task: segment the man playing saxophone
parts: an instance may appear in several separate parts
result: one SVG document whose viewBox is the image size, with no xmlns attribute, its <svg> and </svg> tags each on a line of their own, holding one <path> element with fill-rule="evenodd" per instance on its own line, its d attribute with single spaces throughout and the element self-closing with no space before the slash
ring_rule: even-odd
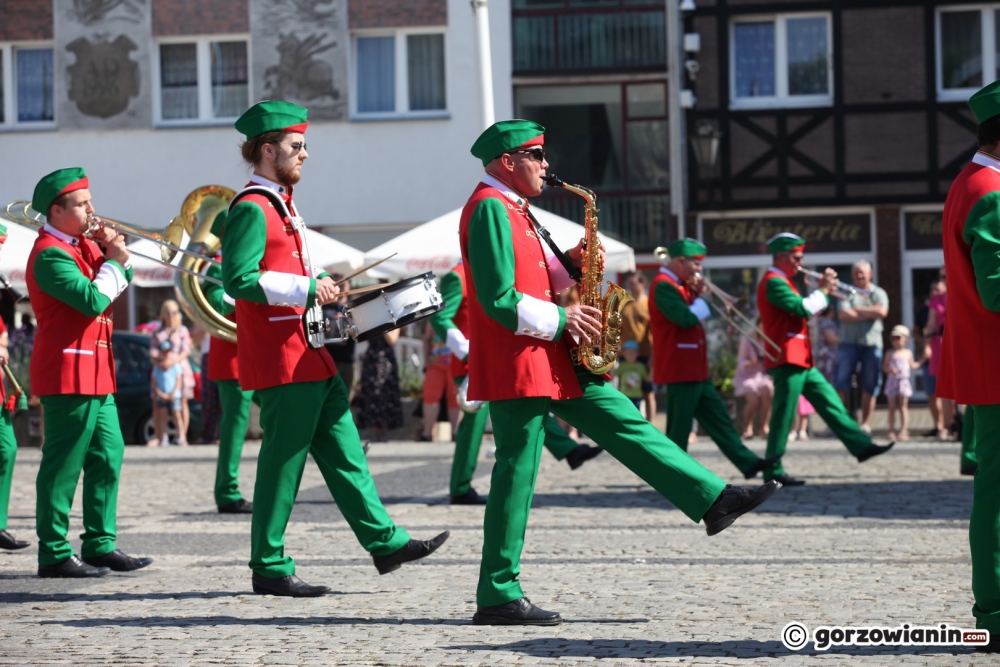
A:
<svg viewBox="0 0 1000 667">
<path fill-rule="evenodd" d="M 539 463 L 545 416 L 550 412 L 581 429 L 696 522 L 704 520 L 709 535 L 715 534 L 771 496 L 781 485 L 775 482 L 756 488 L 732 487 L 699 464 L 647 422 L 635 407 L 602 376 L 575 368 L 570 352 L 570 339 L 598 338 L 602 332 L 602 311 L 583 305 L 560 308 L 554 295 L 574 282 L 562 262 L 550 263 L 529 212 L 526 198 L 541 194 L 546 168 L 543 127 L 527 120 L 498 121 L 481 134 L 470 151 L 483 162 L 486 174 L 463 209 L 459 230 L 469 300 L 469 400 L 489 400 L 497 451 L 485 514 L 484 542 L 474 623 L 488 625 L 555 625 L 562 622 L 560 614 L 539 609 L 526 598 L 519 581 L 521 551 Z M 569 252 L 567 264 L 581 266 L 584 253 L 582 242 Z M 604 277 L 587 272 L 580 291 L 587 290 Z"/>
</svg>

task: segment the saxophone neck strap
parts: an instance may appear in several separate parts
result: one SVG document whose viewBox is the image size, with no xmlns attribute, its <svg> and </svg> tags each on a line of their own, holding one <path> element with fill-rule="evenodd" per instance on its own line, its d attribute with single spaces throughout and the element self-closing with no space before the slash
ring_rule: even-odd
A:
<svg viewBox="0 0 1000 667">
<path fill-rule="evenodd" d="M 549 247 L 557 259 L 574 281 L 579 282 L 582 280 L 582 273 L 580 268 L 576 267 L 565 253 L 555 244 L 546 228 L 540 224 L 531 212 L 529 208 L 525 208 L 525 212 L 532 223 L 536 231 Z"/>
</svg>

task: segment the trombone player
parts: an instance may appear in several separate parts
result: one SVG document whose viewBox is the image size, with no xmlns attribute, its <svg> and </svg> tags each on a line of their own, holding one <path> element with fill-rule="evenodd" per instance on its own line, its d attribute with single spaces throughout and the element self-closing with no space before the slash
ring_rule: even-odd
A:
<svg viewBox="0 0 1000 667">
<path fill-rule="evenodd" d="M 814 365 L 808 319 L 828 307 L 830 294 L 840 289 L 835 271 L 827 268 L 818 282 L 818 289 L 805 298 L 801 296 L 792 281 L 803 263 L 805 243 L 801 237 L 785 231 L 771 238 L 766 244 L 774 259 L 758 285 L 757 304 L 765 334 L 780 346 L 782 352 L 777 359 L 765 358 L 765 365 L 774 380 L 774 396 L 767 451 L 768 460 L 776 459 L 763 473 L 766 480 L 776 479 L 786 486 L 797 486 L 806 483 L 786 474 L 780 460 L 786 450 L 788 433 L 796 414 L 799 396 L 804 395 L 829 427 L 861 463 L 888 450 L 895 444 L 876 445 L 848 414 L 834 389 Z"/>
<path fill-rule="evenodd" d="M 695 239 L 685 238 L 673 243 L 666 249 L 669 259 L 651 283 L 650 321 L 653 343 L 653 382 L 666 385 L 667 437 L 686 451 L 693 420 L 697 419 L 727 458 L 749 479 L 774 463 L 776 459 L 761 459 L 744 445 L 715 387 L 710 380 L 706 338 L 702 322 L 712 314 L 708 302 L 700 296 L 708 289 L 707 281 L 694 282 L 696 275 L 701 273 L 701 263 L 707 252 L 707 247 Z"/>
</svg>

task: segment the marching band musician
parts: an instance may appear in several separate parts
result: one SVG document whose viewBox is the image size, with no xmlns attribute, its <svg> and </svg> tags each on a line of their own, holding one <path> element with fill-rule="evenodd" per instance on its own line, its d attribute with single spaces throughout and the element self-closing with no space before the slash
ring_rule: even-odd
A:
<svg viewBox="0 0 1000 667">
<path fill-rule="evenodd" d="M 15 410 L 26 409 L 26 398 L 22 395 L 19 399 L 25 406 L 10 405 L 6 397 L 2 379 L 0 379 L 0 402 L 3 406 L 0 410 L 0 549 L 9 550 L 21 550 L 31 545 L 29 541 L 19 540 L 7 531 L 8 511 L 14 467 L 17 451 L 17 443 L 14 435 L 12 417 Z M 8 343 L 9 337 L 5 323 L 0 318 L 0 362 L 5 363 L 9 361 Z M 0 249 L 7 238 L 7 227 L 0 223 Z"/>
<path fill-rule="evenodd" d="M 311 598 L 330 591 L 326 586 L 309 586 L 295 575 L 295 562 L 284 553 L 284 535 L 308 453 L 316 460 L 337 505 L 381 575 L 435 551 L 449 537 L 447 531 L 428 541 L 411 540 L 406 531 L 394 524 L 378 497 L 349 407 L 347 391 L 327 350 L 309 346 L 302 320 L 306 307 L 333 302 L 340 290 L 327 274 L 306 264 L 303 222 L 292 201 L 293 186 L 300 181 L 302 165 L 308 156 L 306 145 L 307 109 L 285 101 L 263 101 L 248 109 L 234 125 L 246 138 L 240 152 L 253 169 L 250 185 L 258 188 L 253 194 L 236 194 L 226 220 L 222 243 L 224 291 L 236 300 L 236 319 L 239 331 L 238 358 L 240 387 L 260 395 L 263 438 L 258 460 L 253 509 L 250 565 L 255 593 Z"/>
<path fill-rule="evenodd" d="M 530 121 L 511 120 L 494 123 L 479 136 L 470 152 L 482 161 L 486 174 L 462 210 L 460 240 L 466 276 L 469 312 L 469 400 L 489 400 L 496 445 L 496 458 L 485 513 L 483 550 L 474 623 L 486 625 L 557 625 L 561 615 L 535 607 L 525 596 L 519 580 L 520 559 L 540 456 L 544 419 L 549 412 L 578 427 L 695 521 L 704 520 L 709 536 L 723 530 L 739 516 L 761 504 L 781 486 L 775 481 L 759 488 L 732 487 L 695 461 L 647 422 L 631 402 L 601 376 L 575 369 L 566 341 L 587 334 L 595 339 L 601 332 L 601 311 L 583 304 L 560 308 L 554 296 L 573 282 L 562 262 L 550 264 L 529 214 L 526 198 L 541 194 L 545 172 L 544 127 Z M 576 267 L 583 263 L 583 241 L 567 254 Z"/>
<path fill-rule="evenodd" d="M 443 308 L 431 316 L 431 324 L 439 337 L 446 341 L 452 353 L 452 374 L 457 384 L 461 384 L 468 375 L 468 299 L 463 262 L 459 264 L 441 278 L 440 287 L 443 303 Z M 477 462 L 479 451 L 489 414 L 489 404 L 484 402 L 476 413 L 464 413 L 458 428 L 450 482 L 450 504 L 486 504 L 486 499 L 478 494 L 471 485 Z M 603 450 L 599 447 L 578 443 L 570 437 L 552 416 L 547 414 L 544 426 L 545 433 L 544 446 L 558 460 L 566 460 L 570 468 L 575 470 L 588 460 L 600 454 Z"/>
<path fill-rule="evenodd" d="M 81 167 L 57 170 L 41 179 L 34 190 L 31 206 L 48 218 L 28 257 L 26 281 L 29 295 L 37 320 L 37 331 L 30 365 L 31 391 L 42 398 L 45 438 L 36 484 L 37 501 L 38 569 L 39 577 L 94 577 L 113 571 L 130 571 L 148 566 L 153 559 L 130 557 L 116 547 L 116 518 L 118 486 L 124 446 L 114 394 L 116 390 L 115 362 L 111 349 L 112 302 L 123 293 L 132 277 L 130 258 L 123 236 L 104 226 L 92 230 L 93 241 L 83 235 L 90 230 L 94 210 L 87 176 Z M 81 470 L 83 474 L 83 509 L 82 560 L 75 555 L 67 537 L 70 510 Z"/>
<path fill-rule="evenodd" d="M 973 609 L 977 628 L 990 631 L 990 644 L 979 650 L 1000 653 L 1000 470 L 1000 390 L 996 381 L 1000 365 L 1000 354 L 995 341 L 1000 322 L 1000 144 L 1000 81 L 995 81 L 973 95 L 968 103 L 979 124 L 977 152 L 949 188 L 942 217 L 944 261 L 948 279 L 948 304 L 936 395 L 974 406 L 973 437 L 975 476 L 969 531 L 972 565 L 972 590 L 975 601 Z"/>
<path fill-rule="evenodd" d="M 782 232 L 771 238 L 766 244 L 773 257 L 773 264 L 765 273 L 758 285 L 757 304 L 764 333 L 782 349 L 777 361 L 765 357 L 765 366 L 774 380 L 774 396 L 766 456 L 774 462 L 763 471 L 765 480 L 775 479 L 788 486 L 802 485 L 806 482 L 787 475 L 780 460 L 786 450 L 789 431 L 796 416 L 800 394 L 804 395 L 829 427 L 861 463 L 888 450 L 895 444 L 876 445 L 849 415 L 835 390 L 814 365 L 808 319 L 828 306 L 830 292 L 834 290 L 837 276 L 833 269 L 827 269 L 814 292 L 803 299 L 792 281 L 803 262 L 805 241 L 794 233 Z"/>
<path fill-rule="evenodd" d="M 761 459 L 744 445 L 717 390 L 709 379 L 708 349 L 702 322 L 711 315 L 710 306 L 699 296 L 706 286 L 690 284 L 696 273 L 702 272 L 701 263 L 707 253 L 707 247 L 695 239 L 685 238 L 668 245 L 669 264 L 661 268 L 651 284 L 650 322 L 654 353 L 653 383 L 666 385 L 667 437 L 685 450 L 695 417 L 726 457 L 749 479 L 775 462 L 770 459 Z"/>
<path fill-rule="evenodd" d="M 239 489 L 239 468 L 243 446 L 249 425 L 250 405 L 256 398 L 253 391 L 245 391 L 240 387 L 236 342 L 212 336 L 207 366 L 208 379 L 217 384 L 221 411 L 219 427 L 219 446 L 214 491 L 215 500 L 219 513 L 234 514 L 252 514 L 252 503 L 245 500 Z M 206 280 L 203 285 L 203 292 L 209 304 L 221 315 L 231 318 L 235 310 L 235 301 L 228 297 L 220 284 Z M 214 219 L 211 233 L 221 239 L 226 215 L 224 210 Z M 218 264 L 210 264 L 205 276 L 222 280 L 222 271 Z M 222 259 L 220 252 L 215 259 Z"/>
</svg>

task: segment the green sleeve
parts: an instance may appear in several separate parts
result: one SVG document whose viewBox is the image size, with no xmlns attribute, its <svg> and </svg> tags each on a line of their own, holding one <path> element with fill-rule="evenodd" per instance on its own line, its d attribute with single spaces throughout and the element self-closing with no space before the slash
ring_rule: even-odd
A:
<svg viewBox="0 0 1000 667">
<path fill-rule="evenodd" d="M 509 218 L 503 203 L 493 198 L 485 198 L 478 204 L 470 219 L 468 237 L 468 249 L 471 273 L 478 301 L 488 316 L 510 331 L 516 331 L 518 323 L 517 306 L 524 296 L 514 289 L 514 275 L 515 257 Z M 559 306 L 559 325 L 552 340 L 559 340 L 565 328 L 566 317 L 564 309 Z"/>
<path fill-rule="evenodd" d="M 222 285 L 209 281 L 205 281 L 202 285 L 203 292 L 210 306 L 218 313 L 225 316 L 231 315 L 235 310 L 235 306 L 224 300 L 225 292 Z M 206 276 L 222 280 L 222 270 L 219 265 L 211 264 L 206 272 Z"/>
<path fill-rule="evenodd" d="M 655 305 L 668 320 L 682 328 L 687 329 L 698 325 L 700 321 L 696 315 L 692 313 L 689 306 L 675 287 L 664 281 L 657 284 L 654 294 Z"/>
<path fill-rule="evenodd" d="M 963 229 L 963 238 L 971 247 L 971 258 L 975 274 L 977 291 L 984 307 L 993 312 L 1000 312 L 1000 192 L 991 192 L 983 197 L 975 204 L 965 222 Z"/>
<path fill-rule="evenodd" d="M 42 291 L 90 317 L 98 317 L 113 303 L 109 297 L 99 291 L 97 285 L 84 275 L 74 259 L 60 248 L 50 247 L 41 251 L 36 258 L 33 267 L 35 280 Z M 122 269 L 118 262 L 112 262 L 117 268 Z M 129 271 L 125 277 L 131 277 Z"/>
<path fill-rule="evenodd" d="M 462 297 L 462 278 L 453 271 L 444 275 L 440 281 L 440 290 L 443 301 L 443 308 L 431 316 L 430 323 L 438 337 L 443 341 L 447 341 L 447 333 L 449 329 L 456 328 L 453 319 L 461 305 Z"/>
<path fill-rule="evenodd" d="M 248 201 L 241 201 L 234 206 L 227 217 L 222 243 L 223 262 L 222 275 L 225 292 L 235 299 L 265 304 L 269 303 L 266 295 L 259 283 L 262 274 L 259 269 L 260 263 L 264 256 L 267 236 L 266 218 L 262 209 L 255 203 Z M 306 307 L 311 307 L 315 301 L 316 279 L 311 277 Z"/>
<path fill-rule="evenodd" d="M 794 291 L 785 281 L 778 277 L 773 277 L 766 282 L 766 295 L 767 301 L 781 310 L 796 316 L 806 318 L 810 317 L 811 313 L 807 310 L 803 303 L 803 298 L 794 292 Z"/>
</svg>

